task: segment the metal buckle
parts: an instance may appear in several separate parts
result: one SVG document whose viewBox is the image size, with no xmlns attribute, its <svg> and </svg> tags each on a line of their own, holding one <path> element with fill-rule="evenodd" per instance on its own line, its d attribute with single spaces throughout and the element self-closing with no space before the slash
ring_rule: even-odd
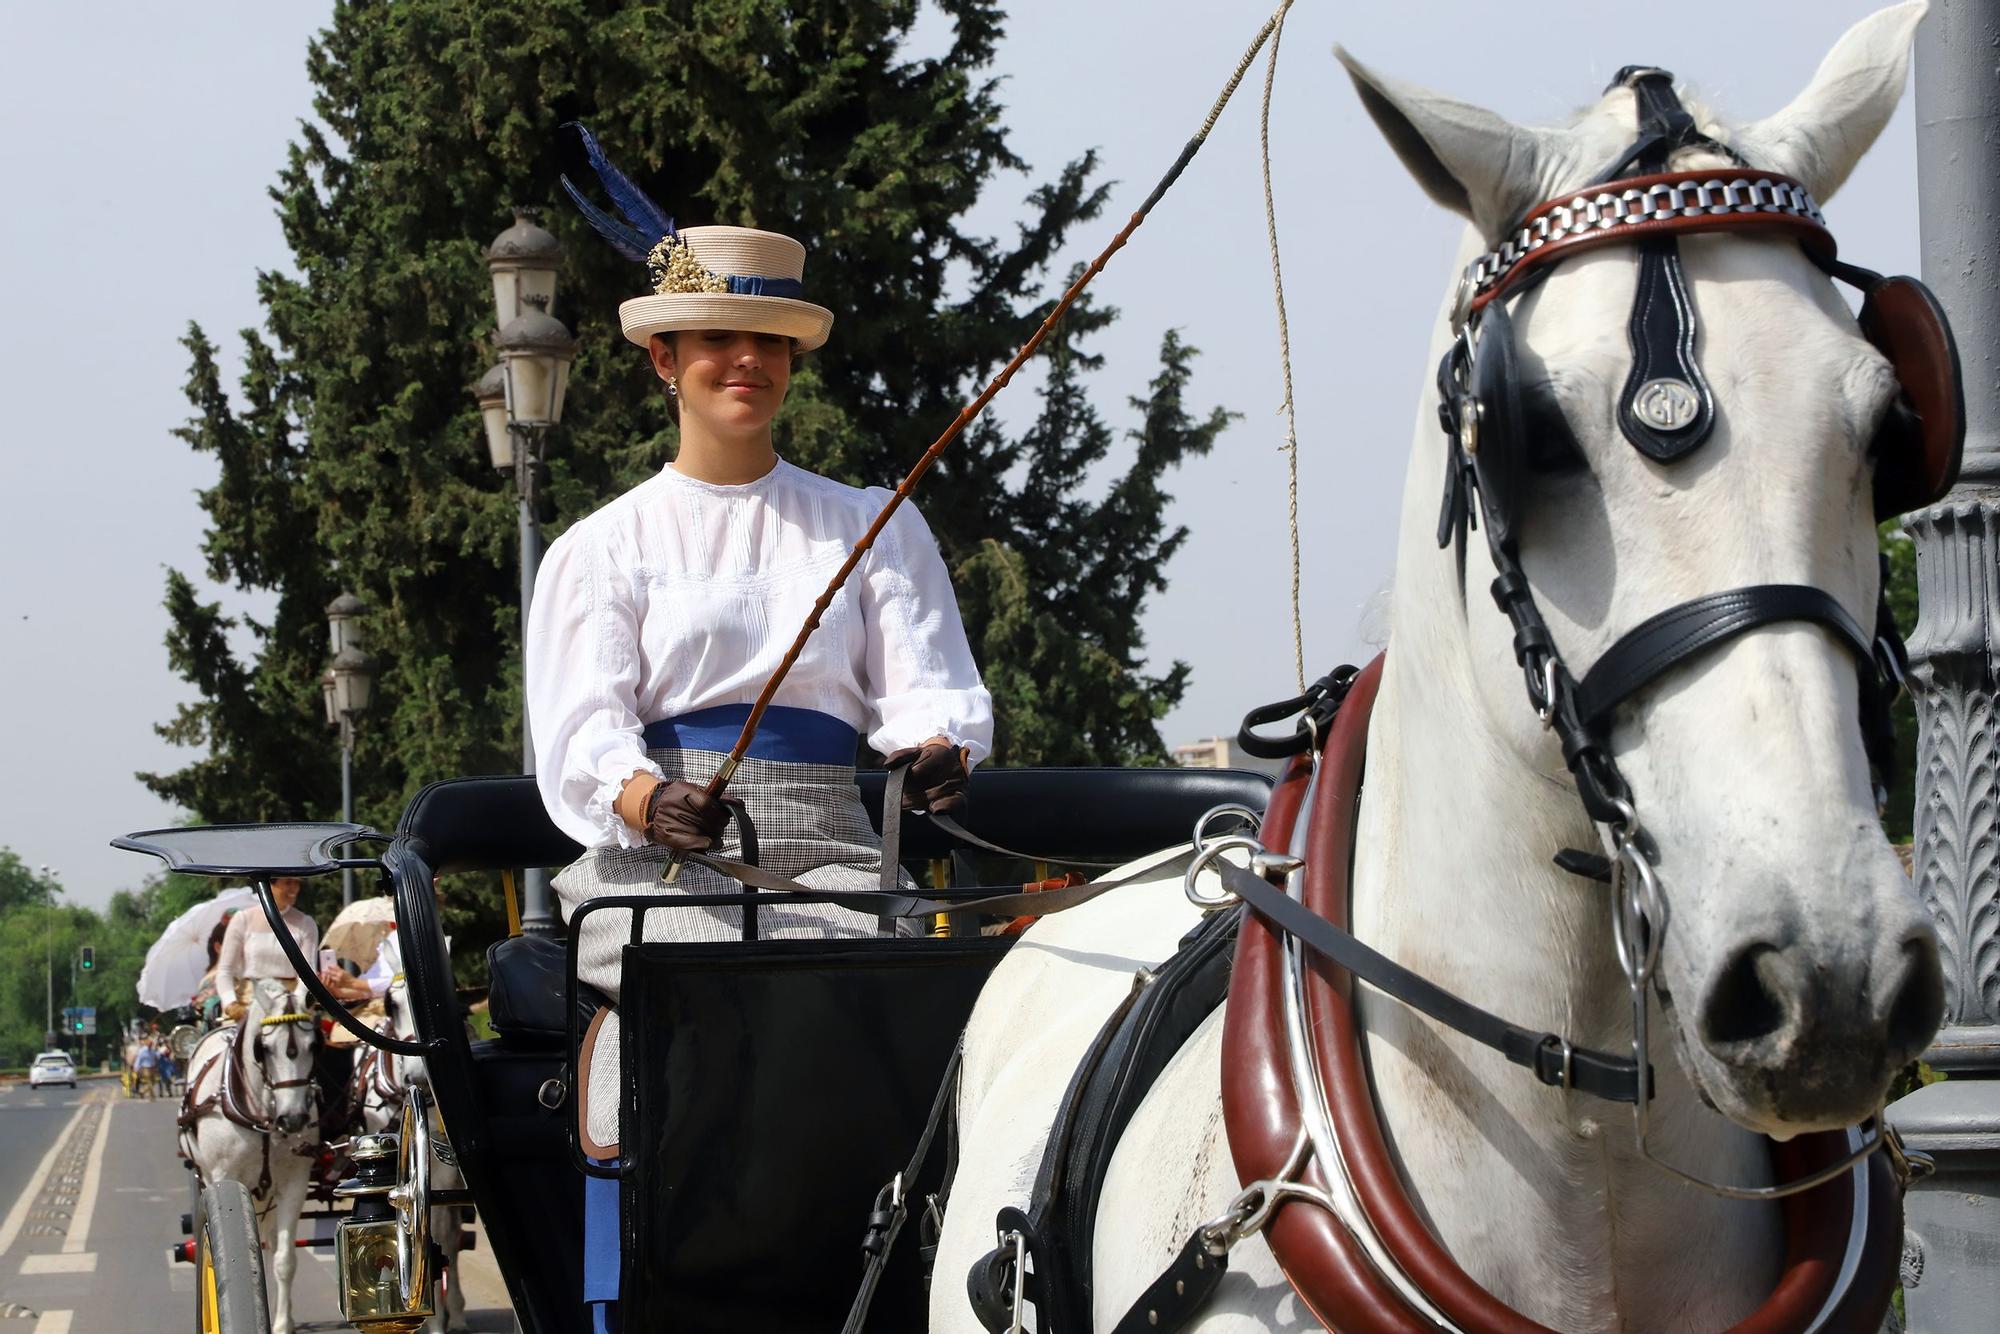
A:
<svg viewBox="0 0 2000 1334">
<path fill-rule="evenodd" d="M 1001 1249 L 1004 1255 L 1011 1252 L 1010 1270 L 1012 1278 L 1012 1289 L 1010 1297 L 1010 1322 L 1005 1334 L 1024 1334 L 1025 1277 L 1025 1236 L 1020 1230 L 1012 1230 L 1001 1237 Z"/>
<path fill-rule="evenodd" d="M 1573 1072 L 1574 1068 L 1573 1063 L 1574 1047 L 1565 1035 L 1549 1034 L 1543 1038 L 1541 1045 L 1544 1049 L 1555 1046 L 1561 1050 L 1561 1074 L 1560 1087 L 1565 1091 L 1571 1091 L 1574 1087 Z"/>
</svg>

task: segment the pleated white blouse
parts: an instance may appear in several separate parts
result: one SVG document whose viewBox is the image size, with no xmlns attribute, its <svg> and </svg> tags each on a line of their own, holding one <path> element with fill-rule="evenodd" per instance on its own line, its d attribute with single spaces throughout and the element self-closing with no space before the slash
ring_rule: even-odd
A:
<svg viewBox="0 0 2000 1334">
<path fill-rule="evenodd" d="M 684 476 L 671 466 L 572 526 L 551 545 L 539 570 L 528 623 L 526 688 L 539 788 L 554 822 L 586 847 L 635 847 L 645 839 L 618 819 L 611 804 L 633 772 L 659 772 L 647 758 L 641 731 L 649 723 L 721 705 L 750 703 L 773 672 L 826 584 L 888 498 L 888 490 L 851 488 L 780 461 L 764 477 L 742 485 L 716 485 Z M 880 753 L 941 736 L 970 748 L 974 763 L 990 751 L 993 708 L 969 649 L 949 577 L 930 531 L 912 504 L 904 503 L 829 607 L 773 703 L 819 711 L 852 725 Z"/>
</svg>

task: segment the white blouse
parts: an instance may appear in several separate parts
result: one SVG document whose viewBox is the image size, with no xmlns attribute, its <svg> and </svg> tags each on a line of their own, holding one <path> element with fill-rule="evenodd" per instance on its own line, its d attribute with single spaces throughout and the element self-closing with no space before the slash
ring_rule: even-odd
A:
<svg viewBox="0 0 2000 1334">
<path fill-rule="evenodd" d="M 527 629 L 526 692 L 540 791 L 555 824 L 586 847 L 640 847 L 645 837 L 619 820 L 612 803 L 634 772 L 654 772 L 641 736 L 645 724 L 716 706 L 752 702 L 783 657 L 823 589 L 888 498 L 886 489 L 849 487 L 781 461 L 763 477 L 742 485 L 714 485 L 685 476 L 671 466 L 572 526 L 551 545 L 540 566 Z M 882 753 L 943 736 L 968 748 L 975 763 L 991 750 L 992 705 L 973 661 L 945 565 L 922 517 L 905 502 L 834 599 L 772 702 L 816 710 L 850 724 Z"/>
<path fill-rule="evenodd" d="M 271 930 L 262 910 L 255 906 L 234 913 L 226 927 L 215 970 L 217 993 L 225 1003 L 236 1001 L 236 984 L 239 979 L 295 979 L 298 975 Z M 294 906 L 284 910 L 282 916 L 303 957 L 316 968 L 320 933 L 315 920 Z"/>
</svg>

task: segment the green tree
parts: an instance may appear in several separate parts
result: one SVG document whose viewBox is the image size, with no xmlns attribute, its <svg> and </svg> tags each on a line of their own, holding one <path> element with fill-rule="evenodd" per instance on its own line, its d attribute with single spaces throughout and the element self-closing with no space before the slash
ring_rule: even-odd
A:
<svg viewBox="0 0 2000 1334">
<path fill-rule="evenodd" d="M 1883 813 L 1884 828 L 1893 842 L 1906 842 L 1913 837 L 1917 751 L 1917 722 L 1913 699 L 1906 693 L 1893 705 L 1892 720 L 1895 728 L 1898 771 Z M 1889 608 L 1902 635 L 1906 638 L 1914 631 L 1918 609 L 1915 543 L 1902 530 L 1899 520 L 1881 525 L 1877 533 L 1880 550 L 1887 559 L 1886 591 Z"/>
<path fill-rule="evenodd" d="M 1027 221 L 1005 240 L 971 233 L 963 221 L 982 191 L 1023 166 L 1008 148 L 990 68 L 1003 17 L 996 0 L 936 0 L 952 39 L 935 58 L 905 53 L 918 0 L 675 0 L 643 9 L 605 0 L 535 0 L 499 7 L 466 0 L 342 0 L 307 61 L 318 95 L 273 191 L 292 256 L 292 271 L 258 276 L 266 332 L 244 332 L 246 371 L 235 403 L 221 388 L 211 343 L 191 329 L 188 445 L 217 456 L 222 478 L 207 493 L 209 578 L 278 594 L 272 622 L 252 625 L 250 658 L 230 652 L 230 622 L 180 574 L 169 576 L 170 660 L 200 693 L 162 732 L 209 755 L 150 784 L 204 819 L 325 817 L 335 806 L 331 744 L 318 718 L 316 676 L 328 650 L 319 610 L 342 587 L 369 601 L 379 703 L 359 733 L 358 815 L 387 823 L 418 784 L 451 774 L 510 770 L 519 752 L 519 666 L 513 504 L 486 464 L 469 387 L 492 358 L 480 342 L 493 331 L 481 248 L 517 203 L 537 204 L 567 250 L 558 312 L 581 338 L 550 486 L 561 527 L 662 465 L 675 439 L 655 381 L 616 331 L 615 309 L 643 280 L 560 201 L 558 174 L 581 176 L 564 122 L 579 118 L 679 220 L 774 226 L 808 240 L 810 290 L 839 315 L 833 341 L 796 375 L 778 443 L 799 464 L 870 485 L 897 478 L 1049 308 L 1051 257 L 1077 224 L 1097 217 L 1107 194 L 1088 153 L 1028 193 Z M 1108 459 L 1114 436 L 1089 408 L 1085 340 L 1115 313 L 1082 307 L 1049 353 L 1050 389 L 1037 424 L 1019 440 L 983 422 L 933 470 L 920 500 L 967 594 L 968 627 L 999 701 L 1002 761 L 1157 761 L 1155 720 L 1180 693 L 1186 667 L 1147 672 L 1136 618 L 1181 538 L 1163 523 L 1163 472 L 1208 446 L 1225 419 L 1186 408 L 1191 350 L 1169 335 L 1128 464 Z"/>
<path fill-rule="evenodd" d="M 31 869 L 11 848 L 0 847 L 0 914 L 25 905 L 45 905 L 53 902 L 60 885 L 51 877 Z"/>
</svg>

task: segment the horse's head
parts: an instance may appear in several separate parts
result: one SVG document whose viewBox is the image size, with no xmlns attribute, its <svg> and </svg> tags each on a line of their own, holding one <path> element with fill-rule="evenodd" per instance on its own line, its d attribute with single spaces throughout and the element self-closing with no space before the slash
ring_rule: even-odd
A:
<svg viewBox="0 0 2000 1334">
<path fill-rule="evenodd" d="M 1935 935 L 1880 827 L 1860 721 L 1856 653 L 1822 625 L 1789 619 L 1744 633 L 1677 664 L 1617 706 L 1601 727 L 1651 845 L 1668 914 L 1657 981 L 1685 1068 L 1706 1098 L 1741 1125 L 1782 1136 L 1859 1121 L 1879 1105 L 1896 1071 L 1924 1048 L 1941 1018 L 1942 990 Z M 1680 236 L 1699 369 L 1709 385 L 1714 423 L 1705 443 L 1666 463 L 1636 449 L 1619 417 L 1635 358 L 1629 336 L 1641 266 L 1637 244 L 1608 245 L 1561 260 L 1537 286 L 1509 300 L 1526 428 L 1513 545 L 1563 660 L 1578 678 L 1627 632 L 1663 610 L 1705 595 L 1757 585 L 1806 585 L 1826 592 L 1862 627 L 1874 626 L 1878 584 L 1873 478 L 1905 461 L 1871 453 L 1885 419 L 1902 409 L 1896 373 L 1863 335 L 1831 281 L 1791 236 L 1739 230 Z M 1523 129 L 1483 110 L 1380 77 L 1347 61 L 1367 108 L 1430 197 L 1468 218 L 1491 249 L 1539 202 L 1579 190 L 1619 160 L 1639 135 L 1638 93 L 1619 85 L 1565 128 Z M 1793 176 L 1823 204 L 1886 123 L 1904 88 L 1911 35 L 1924 5 L 1886 9 L 1848 32 L 1795 102 L 1768 120 L 1732 128 L 1695 109 L 1696 126 L 1715 143 L 1676 152 L 1670 170 L 1732 166 L 1721 144 L 1751 168 Z M 1494 735 L 1525 764 L 1569 787 L 1561 754 L 1524 699 L 1511 626 L 1479 589 L 1487 568 L 1477 532 L 1465 567 L 1472 586 L 1453 634 Z M 1434 516 L 1444 448 L 1435 443 L 1410 473 Z"/>
<path fill-rule="evenodd" d="M 256 983 L 244 1022 L 250 1041 L 250 1057 L 266 1089 L 266 1113 L 274 1130 L 285 1135 L 297 1135 L 315 1120 L 314 1059 L 320 1036 L 318 1022 L 303 985 L 263 978 Z"/>
</svg>

